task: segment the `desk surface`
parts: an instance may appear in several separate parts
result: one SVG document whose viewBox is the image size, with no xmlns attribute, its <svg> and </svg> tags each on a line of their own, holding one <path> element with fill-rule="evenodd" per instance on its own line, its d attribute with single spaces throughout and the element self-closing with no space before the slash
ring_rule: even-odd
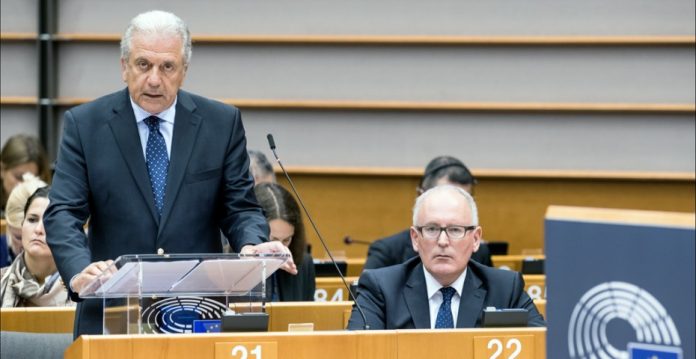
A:
<svg viewBox="0 0 696 359">
<path fill-rule="evenodd" d="M 28 308 L 0 308 L 0 328 L 4 331 L 12 331 L 42 333 L 73 333 L 73 328 L 75 311 L 75 307 L 32 307 Z"/>
<path fill-rule="evenodd" d="M 260 347 L 264 359 L 302 358 L 307 359 L 321 358 L 342 359 L 419 359 L 432 357 L 441 359 L 458 358 L 489 359 L 499 349 L 505 358 L 519 349 L 517 359 L 545 358 L 546 328 L 508 328 L 502 329 L 409 330 L 387 331 L 340 331 L 318 332 L 213 334 L 181 335 L 83 336 L 71 345 L 65 353 L 67 359 L 78 359 L 98 358 L 103 359 L 128 357 L 133 358 L 243 358 L 241 352 L 247 352 L 247 358 L 254 359 L 262 356 L 253 354 Z M 237 355 L 232 356 L 235 346 Z"/>
<path fill-rule="evenodd" d="M 353 303 L 349 301 L 342 301 L 338 302 L 278 302 L 266 303 L 266 312 L 270 315 L 269 331 L 287 331 L 290 323 L 314 323 L 314 330 L 336 330 L 345 328 Z M 31 308 L 0 308 L 0 328 L 4 331 L 14 331 L 40 333 L 72 333 L 75 313 L 75 307 L 35 307 Z"/>
</svg>

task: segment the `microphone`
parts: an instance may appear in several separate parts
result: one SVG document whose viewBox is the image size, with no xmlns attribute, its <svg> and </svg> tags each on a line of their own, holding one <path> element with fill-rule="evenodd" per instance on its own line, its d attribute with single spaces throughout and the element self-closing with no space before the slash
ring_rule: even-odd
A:
<svg viewBox="0 0 696 359">
<path fill-rule="evenodd" d="M 345 236 L 343 240 L 344 244 L 348 245 L 355 244 L 366 245 L 370 245 L 373 243 L 372 242 L 354 239 L 350 236 Z"/>
<path fill-rule="evenodd" d="M 357 309 L 363 320 L 364 324 L 363 329 L 368 330 L 370 329 L 364 312 L 356 299 L 340 269 L 337 263 L 333 257 L 311 216 L 305 206 L 294 184 L 279 158 L 276 152 L 276 146 L 272 134 L 268 133 L 267 136 L 269 146 L 274 156 L 291 187 L 291 188 L 313 228 L 326 252 L 334 266 L 341 280 L 348 292 L 349 296 L 354 302 Z"/>
</svg>

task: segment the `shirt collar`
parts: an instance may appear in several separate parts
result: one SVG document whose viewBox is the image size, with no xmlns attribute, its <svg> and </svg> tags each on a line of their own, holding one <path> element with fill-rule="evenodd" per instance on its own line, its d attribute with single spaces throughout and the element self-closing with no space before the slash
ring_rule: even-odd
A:
<svg viewBox="0 0 696 359">
<path fill-rule="evenodd" d="M 169 123 L 174 123 L 175 113 L 175 108 L 177 103 L 178 97 L 177 96 L 171 106 L 158 114 L 152 114 L 146 111 L 142 108 L 129 97 L 134 113 L 136 119 L 136 123 L 143 121 L 147 118 L 151 116 L 157 116 L 162 120 Z"/>
<path fill-rule="evenodd" d="M 425 277 L 428 298 L 430 299 L 443 287 L 427 269 L 423 265 L 423 269 Z M 465 278 L 467 273 L 468 267 L 466 267 L 462 274 L 449 286 L 455 289 L 461 299 L 462 294 L 463 286 Z"/>
</svg>

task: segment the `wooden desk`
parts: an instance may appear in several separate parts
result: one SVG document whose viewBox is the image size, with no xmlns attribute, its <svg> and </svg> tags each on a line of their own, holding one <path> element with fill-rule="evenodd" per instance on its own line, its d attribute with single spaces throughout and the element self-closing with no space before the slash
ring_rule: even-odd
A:
<svg viewBox="0 0 696 359">
<path fill-rule="evenodd" d="M 288 330 L 288 325 L 292 323 L 314 323 L 314 331 L 339 330 L 346 328 L 352 309 L 353 301 L 335 301 L 333 302 L 287 302 L 267 303 L 266 310 L 270 317 L 269 331 L 283 332 Z M 546 318 L 546 299 L 534 299 L 534 303 L 541 314 Z"/>
<path fill-rule="evenodd" d="M 314 298 L 316 302 L 331 301 L 346 301 L 351 299 L 346 288 L 340 278 L 341 277 L 319 277 L 315 279 L 316 286 Z M 345 278 L 348 285 L 350 285 L 357 280 L 360 276 L 350 276 Z"/>
<path fill-rule="evenodd" d="M 439 330 L 407 330 L 397 331 L 397 359 L 437 358 L 439 359 L 460 358 L 486 359 L 493 358 L 542 359 L 546 357 L 546 328 L 507 328 L 505 329 L 477 329 Z M 517 356 L 511 355 L 517 348 L 521 349 Z M 497 349 L 501 349 L 499 357 L 494 355 Z"/>
<path fill-rule="evenodd" d="M 335 301 L 333 302 L 275 302 L 266 304 L 266 311 L 270 317 L 269 330 L 279 332 L 288 331 L 288 325 L 292 323 L 314 323 L 314 331 L 339 330 L 344 329 L 349 318 L 353 303 L 352 301 Z"/>
<path fill-rule="evenodd" d="M 523 275 L 525 282 L 525 290 L 528 294 L 533 300 L 540 299 L 546 299 L 546 292 L 545 275 Z"/>
<path fill-rule="evenodd" d="M 319 302 L 332 301 L 346 301 L 351 300 L 344 285 L 339 277 L 322 277 L 316 279 L 315 301 Z M 525 282 L 525 289 L 530 297 L 533 299 L 546 299 L 545 275 L 523 275 Z M 346 280 L 349 285 L 359 278 L 357 277 L 346 277 Z"/>
<path fill-rule="evenodd" d="M 288 325 L 292 323 L 314 323 L 314 331 L 341 330 L 345 328 L 351 312 L 353 301 L 339 301 L 337 302 L 288 302 L 266 303 L 266 311 L 269 315 L 269 331 L 276 332 L 284 332 L 288 330 Z M 74 307 L 45 307 L 43 308 L 1 308 L 0 329 L 4 331 L 14 331 L 40 333 L 73 333 Z M 540 312 L 545 317 L 546 299 L 537 299 L 533 301 Z"/>
<path fill-rule="evenodd" d="M 349 318 L 353 301 L 335 301 L 333 302 L 278 302 L 266 304 L 266 311 L 269 315 L 269 331 L 283 332 L 288 330 L 288 323 L 314 323 L 314 331 L 339 330 L 344 329 Z M 73 333 L 75 307 L 36 307 L 34 308 L 0 308 L 0 329 L 4 331 L 12 331 L 42 333 Z M 240 306 L 235 310 L 240 310 L 244 306 Z"/>
<path fill-rule="evenodd" d="M 541 254 L 537 254 L 533 255 L 495 255 L 491 256 L 493 264 L 496 268 L 506 269 L 516 271 L 521 271 L 522 261 L 527 258 L 536 259 L 545 259 L 545 255 Z"/>
<path fill-rule="evenodd" d="M 344 331 L 276 333 L 201 334 L 179 335 L 142 335 L 82 336 L 65 351 L 66 359 L 113 358 L 186 358 L 242 358 L 241 354 L 232 357 L 231 352 L 236 345 L 242 345 L 241 351 L 250 352 L 261 344 L 263 359 L 312 359 L 319 358 L 346 359 L 416 359 L 431 358 L 448 359 L 460 358 L 489 359 L 500 345 L 503 355 L 499 358 L 506 358 L 519 346 L 521 350 L 516 359 L 545 359 L 546 328 L 512 328 L 506 329 L 407 330 L 387 331 Z M 246 358 L 255 359 L 262 357 L 251 352 Z"/>
<path fill-rule="evenodd" d="M 345 260 L 347 263 L 347 276 L 350 276 L 359 277 L 363 270 L 366 258 L 362 257 L 364 258 L 349 258 Z"/>
<path fill-rule="evenodd" d="M 73 333 L 75 307 L 34 307 L 32 308 L 0 308 L 0 326 L 2 331 L 12 331 L 42 333 Z"/>
<path fill-rule="evenodd" d="M 545 320 L 547 319 L 546 314 L 546 306 L 547 300 L 545 299 L 535 299 L 534 302 L 535 305 L 540 313 L 541 313 Z"/>
</svg>

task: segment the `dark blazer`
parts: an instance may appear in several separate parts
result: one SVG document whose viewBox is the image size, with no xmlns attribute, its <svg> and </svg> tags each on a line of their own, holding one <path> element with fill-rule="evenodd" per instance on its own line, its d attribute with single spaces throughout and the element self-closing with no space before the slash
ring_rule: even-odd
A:
<svg viewBox="0 0 696 359">
<path fill-rule="evenodd" d="M 431 329 L 427 289 L 421 259 L 416 257 L 402 264 L 373 270 L 365 270 L 359 278 L 357 301 L 364 311 L 371 330 L 390 329 Z M 529 310 L 528 326 L 546 326 L 543 318 L 537 310 L 533 302 L 524 290 L 524 282 L 520 273 L 493 268 L 470 261 L 462 292 L 457 320 L 456 328 L 467 328 L 482 327 L 482 310 L 489 306 L 500 308 L 523 308 Z M 364 329 L 363 320 L 354 305 L 347 328 L 353 330 Z"/>
<path fill-rule="evenodd" d="M 403 231 L 382 239 L 376 240 L 370 244 L 364 269 L 372 269 L 384 267 L 402 263 L 418 255 L 413 249 L 409 231 L 408 229 Z M 473 253 L 471 258 L 479 263 L 493 267 L 489 248 L 485 243 L 481 243 L 477 252 Z"/>
<path fill-rule="evenodd" d="M 44 219 L 48 243 L 65 284 L 92 262 L 110 259 L 126 254 L 155 254 L 160 249 L 167 253 L 221 253 L 220 229 L 229 238 L 233 251 L 239 251 L 243 245 L 260 243 L 267 238 L 268 226 L 253 192 L 253 180 L 248 171 L 249 161 L 246 148 L 246 141 L 240 113 L 236 108 L 182 91 L 178 93 L 167 184 L 161 218 L 157 214 L 136 122 L 127 88 L 67 111 L 64 117 L 64 130 L 56 164 L 49 204 Z M 75 334 L 101 333 L 102 321 L 100 301 L 88 300 L 78 305 L 76 312 Z M 81 228 L 89 216 L 90 221 L 87 239 Z M 74 301 L 81 300 L 71 292 Z"/>
<path fill-rule="evenodd" d="M 3 268 L 10 265 L 12 261 L 10 258 L 10 253 L 11 251 L 7 243 L 7 238 L 5 234 L 0 234 L 0 268 Z"/>
<path fill-rule="evenodd" d="M 281 270 L 276 271 L 278 289 L 280 301 L 313 301 L 316 286 L 315 281 L 315 270 L 312 256 L 308 253 L 304 253 L 302 264 L 298 266 L 298 275 L 293 275 Z"/>
</svg>

